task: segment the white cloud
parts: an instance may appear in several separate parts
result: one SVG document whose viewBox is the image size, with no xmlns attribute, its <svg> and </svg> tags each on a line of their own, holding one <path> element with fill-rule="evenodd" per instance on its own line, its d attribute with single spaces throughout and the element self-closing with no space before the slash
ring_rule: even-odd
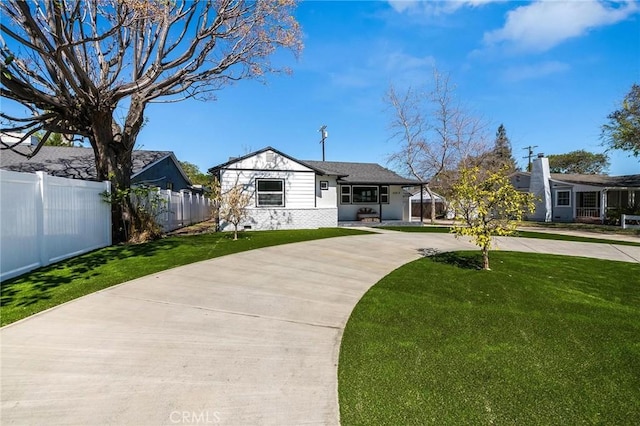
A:
<svg viewBox="0 0 640 426">
<path fill-rule="evenodd" d="M 424 79 L 428 75 L 435 64 L 435 58 L 429 55 L 423 57 L 413 56 L 400 50 L 394 50 L 382 47 L 365 61 L 358 63 L 353 63 L 349 66 L 342 66 L 339 72 L 330 72 L 332 84 L 345 88 L 355 88 L 360 89 L 375 86 L 388 81 L 393 81 L 399 84 L 413 84 Z"/>
<path fill-rule="evenodd" d="M 530 65 L 514 66 L 508 67 L 503 74 L 506 80 L 514 82 L 545 77 L 552 74 L 562 73 L 570 69 L 569 65 L 565 63 L 556 61 L 548 61 Z"/>
<path fill-rule="evenodd" d="M 515 9 L 507 13 L 506 21 L 504 27 L 484 34 L 484 41 L 486 45 L 506 45 L 520 51 L 545 51 L 550 49 L 566 40 L 580 36 L 595 28 L 613 24 L 621 21 L 636 13 L 640 10 L 636 1 L 630 1 L 614 4 L 607 2 L 591 0 L 587 1 L 538 1 Z"/>
<path fill-rule="evenodd" d="M 503 2 L 508 0 L 456 0 L 452 1 L 414 0 L 388 0 L 389 5 L 397 12 L 400 13 L 423 14 L 429 16 L 437 16 L 443 14 L 451 14 L 464 7 L 478 7 L 488 3 Z"/>
</svg>

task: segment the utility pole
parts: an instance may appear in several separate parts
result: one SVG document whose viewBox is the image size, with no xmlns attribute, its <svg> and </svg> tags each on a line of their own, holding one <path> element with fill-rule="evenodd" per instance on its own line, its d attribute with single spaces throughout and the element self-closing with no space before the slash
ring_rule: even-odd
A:
<svg viewBox="0 0 640 426">
<path fill-rule="evenodd" d="M 325 141 L 328 136 L 327 127 L 326 125 L 322 125 L 320 129 L 319 128 L 319 132 L 321 132 L 321 139 L 320 143 L 322 144 L 322 161 L 325 161 Z"/>
<path fill-rule="evenodd" d="M 527 171 L 530 172 L 531 172 L 531 160 L 534 154 L 532 153 L 534 152 L 533 149 L 539 147 L 537 146 L 528 146 L 522 149 L 528 150 L 528 155 L 521 158 L 529 159 L 528 160 L 528 166 Z"/>
</svg>

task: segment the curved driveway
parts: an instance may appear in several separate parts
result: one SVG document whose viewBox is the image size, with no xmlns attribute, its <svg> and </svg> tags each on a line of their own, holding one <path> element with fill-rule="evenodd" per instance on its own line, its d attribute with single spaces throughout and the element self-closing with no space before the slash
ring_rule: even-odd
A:
<svg viewBox="0 0 640 426">
<path fill-rule="evenodd" d="M 448 234 L 383 232 L 378 234 L 327 239 L 261 249 L 201 262 L 158 273 L 95 293 L 1 329 L 1 424 L 125 424 L 134 425 L 181 424 L 274 425 L 335 424 L 339 422 L 336 374 L 341 334 L 352 309 L 368 288 L 395 268 L 420 257 L 419 248 L 436 248 L 440 250 L 470 249 L 475 247 Z M 640 247 L 525 239 L 500 239 L 500 249 L 578 255 L 634 262 L 640 262 Z"/>
</svg>

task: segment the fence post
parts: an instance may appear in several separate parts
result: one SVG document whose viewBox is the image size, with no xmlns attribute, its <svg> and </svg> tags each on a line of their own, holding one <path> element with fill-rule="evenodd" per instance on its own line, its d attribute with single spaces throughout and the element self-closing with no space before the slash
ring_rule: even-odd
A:
<svg viewBox="0 0 640 426">
<path fill-rule="evenodd" d="M 105 222 L 105 232 L 106 240 L 108 244 L 107 246 L 111 246 L 113 244 L 112 239 L 112 223 L 111 206 L 111 202 L 107 203 L 104 199 L 102 201 L 108 204 L 108 210 L 107 219 Z M 104 193 L 111 194 L 111 181 L 104 181 Z"/>
<path fill-rule="evenodd" d="M 47 186 L 46 173 L 40 171 L 36 173 L 38 180 L 38 191 L 36 195 L 36 229 L 39 252 L 39 258 L 41 266 L 45 266 L 49 264 L 49 259 L 47 243 L 47 239 L 45 235 L 45 215 Z"/>
<path fill-rule="evenodd" d="M 189 214 L 189 225 L 190 225 L 199 221 L 198 220 L 194 220 L 193 203 L 193 193 L 190 191 L 188 191 Z"/>
</svg>

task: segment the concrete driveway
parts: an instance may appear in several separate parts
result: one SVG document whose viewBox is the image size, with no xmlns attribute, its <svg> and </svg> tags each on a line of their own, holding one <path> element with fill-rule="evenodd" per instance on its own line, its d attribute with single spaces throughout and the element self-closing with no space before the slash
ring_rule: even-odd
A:
<svg viewBox="0 0 640 426">
<path fill-rule="evenodd" d="M 184 266 L 128 282 L 71 302 L 1 329 L 1 424 L 99 424 L 138 425 L 179 424 L 271 425 L 339 424 L 336 380 L 341 333 L 355 304 L 372 285 L 395 268 L 419 257 L 421 247 L 443 250 L 471 249 L 475 246 L 446 234 L 385 232 L 380 234 L 335 238 L 261 249 Z M 640 262 L 640 247 L 504 238 L 499 241 L 500 249 L 578 255 L 632 262 Z"/>
</svg>

